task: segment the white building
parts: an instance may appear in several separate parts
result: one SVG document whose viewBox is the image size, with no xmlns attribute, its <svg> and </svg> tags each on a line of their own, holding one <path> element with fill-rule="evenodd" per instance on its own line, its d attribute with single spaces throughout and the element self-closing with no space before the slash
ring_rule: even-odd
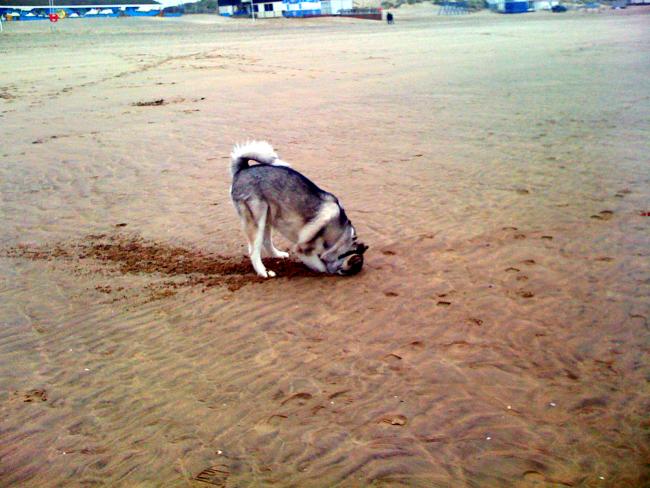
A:
<svg viewBox="0 0 650 488">
<path fill-rule="evenodd" d="M 256 18 L 261 18 L 282 17 L 286 7 L 282 0 L 253 0 L 249 1 L 233 0 L 218 0 L 218 8 L 219 14 L 223 16 L 251 16 L 251 8 L 252 6 Z"/>
</svg>

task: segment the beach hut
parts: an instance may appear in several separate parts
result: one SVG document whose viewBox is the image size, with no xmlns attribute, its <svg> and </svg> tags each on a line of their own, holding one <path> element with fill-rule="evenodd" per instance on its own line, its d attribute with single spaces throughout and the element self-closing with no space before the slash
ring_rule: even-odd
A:
<svg viewBox="0 0 650 488">
<path fill-rule="evenodd" d="M 323 15 L 341 15 L 342 12 L 349 12 L 355 9 L 355 5 L 353 0 L 313 0 L 309 1 L 297 0 L 283 0 L 286 6 L 284 14 L 287 17 L 307 17 Z"/>
<path fill-rule="evenodd" d="M 289 0 L 283 0 L 286 6 L 286 10 L 284 12 L 284 17 L 304 17 L 317 16 L 322 14 L 321 0 L 313 1 Z"/>
<path fill-rule="evenodd" d="M 218 8 L 219 14 L 223 16 L 231 16 L 252 17 L 251 12 L 252 7 L 255 18 L 265 18 L 282 17 L 285 6 L 282 0 L 249 0 L 245 1 L 239 0 L 218 0 Z"/>
<path fill-rule="evenodd" d="M 218 11 L 219 15 L 227 17 L 232 16 L 236 11 L 236 7 L 242 3 L 236 0 L 218 0 Z"/>
<path fill-rule="evenodd" d="M 364 12 L 356 12 L 360 1 L 364 5 L 374 5 L 379 0 L 251 0 L 219 0 L 219 14 L 225 16 L 234 16 L 251 17 L 251 6 L 256 18 L 281 17 L 307 17 L 337 15 L 347 15 L 351 12 L 356 16 L 364 17 L 364 13 L 369 8 L 363 8 Z M 379 8 L 369 9 L 375 10 L 381 20 Z"/>
<path fill-rule="evenodd" d="M 255 17 L 260 18 L 265 18 L 282 17 L 285 8 L 284 3 L 280 0 L 275 1 L 263 0 L 253 0 L 253 6 Z"/>
</svg>

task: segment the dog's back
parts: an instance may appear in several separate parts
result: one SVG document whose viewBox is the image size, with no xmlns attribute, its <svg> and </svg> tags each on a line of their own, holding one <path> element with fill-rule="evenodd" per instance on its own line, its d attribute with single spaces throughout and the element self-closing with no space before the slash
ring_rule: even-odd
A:
<svg viewBox="0 0 650 488">
<path fill-rule="evenodd" d="M 234 202 L 244 202 L 251 199 L 258 199 L 266 201 L 271 207 L 276 217 L 280 217 L 282 213 L 290 212 L 301 216 L 305 222 L 314 218 L 324 202 L 330 201 L 338 204 L 336 197 L 321 189 L 305 176 L 289 167 L 284 161 L 280 160 L 269 144 L 264 142 L 253 142 L 234 148 L 232 155 L 231 172 L 233 176 L 231 191 L 231 196 Z M 250 166 L 248 160 L 253 160 L 261 164 Z"/>
<path fill-rule="evenodd" d="M 241 171 L 233 178 L 231 196 L 234 201 L 243 201 L 253 198 L 263 199 L 270 204 L 272 208 L 276 208 L 294 212 L 299 214 L 307 221 L 315 216 L 323 202 L 334 199 L 329 193 L 325 192 L 304 176 L 291 168 L 278 166 L 256 165 Z"/>
</svg>

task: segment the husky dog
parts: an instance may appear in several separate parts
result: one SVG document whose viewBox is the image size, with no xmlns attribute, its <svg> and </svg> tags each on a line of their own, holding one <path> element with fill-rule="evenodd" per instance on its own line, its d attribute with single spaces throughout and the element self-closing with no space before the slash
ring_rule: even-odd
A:
<svg viewBox="0 0 650 488">
<path fill-rule="evenodd" d="M 248 241 L 248 250 L 253 267 L 258 275 L 265 278 L 275 276 L 274 272 L 266 269 L 261 259 L 263 250 L 269 257 L 286 258 L 289 254 L 275 248 L 271 239 L 272 229 L 276 230 L 293 244 L 292 249 L 304 264 L 315 271 L 332 274 L 349 275 L 358 273 L 363 265 L 363 254 L 368 247 L 357 241 L 355 229 L 335 196 L 321 189 L 307 178 L 280 159 L 270 144 L 263 141 L 253 141 L 234 147 L 231 156 L 231 171 L 232 177 L 231 198 L 243 225 L 243 229 Z M 257 165 L 249 166 L 249 160 L 257 161 Z"/>
</svg>

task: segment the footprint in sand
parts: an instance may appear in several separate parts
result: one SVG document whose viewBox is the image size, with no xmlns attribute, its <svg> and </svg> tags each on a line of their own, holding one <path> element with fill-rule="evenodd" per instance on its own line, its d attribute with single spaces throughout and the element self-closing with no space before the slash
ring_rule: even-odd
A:
<svg viewBox="0 0 650 488">
<path fill-rule="evenodd" d="M 221 464 L 219 465 L 211 466 L 205 469 L 198 474 L 194 479 L 198 481 L 220 487 L 226 488 L 227 484 L 228 477 L 230 476 L 230 472 L 226 465 Z"/>
<path fill-rule="evenodd" d="M 614 212 L 610 210 L 604 210 L 600 212 L 599 213 L 599 214 L 592 215 L 591 218 L 597 220 L 610 220 L 613 216 Z"/>
<path fill-rule="evenodd" d="M 394 351 L 387 354 L 383 357 L 383 360 L 392 365 L 397 366 L 403 360 L 409 361 L 413 356 L 424 350 L 425 346 L 424 342 L 419 340 L 415 340 L 401 346 Z"/>
<path fill-rule="evenodd" d="M 345 395 L 351 391 L 349 390 L 340 390 L 329 395 L 328 398 L 330 400 L 341 397 Z"/>
<path fill-rule="evenodd" d="M 314 396 L 312 394 L 305 392 L 300 392 L 290 396 L 281 402 L 282 407 L 283 406 L 291 402 L 296 402 L 300 405 L 303 405 Z"/>
<path fill-rule="evenodd" d="M 399 362 L 403 359 L 400 355 L 393 353 L 389 353 L 384 356 L 384 360 L 389 363 L 395 363 Z"/>
<path fill-rule="evenodd" d="M 574 480 L 567 480 L 550 478 L 539 472 L 533 470 L 529 470 L 524 472 L 522 476 L 527 483 L 531 483 L 531 486 L 540 486 L 557 485 L 570 487 L 576 484 Z"/>
<path fill-rule="evenodd" d="M 403 415 L 399 414 L 392 414 L 382 417 L 378 422 L 388 424 L 394 426 L 403 426 L 407 424 L 407 417 Z"/>
<path fill-rule="evenodd" d="M 523 473 L 523 479 L 527 481 L 528 482 L 540 483 L 544 483 L 546 480 L 545 476 L 542 473 L 535 471 L 530 470 Z"/>
<path fill-rule="evenodd" d="M 34 389 L 24 394 L 23 402 L 27 402 L 28 403 L 37 401 L 41 401 L 43 402 L 47 401 L 47 393 L 45 389 Z"/>
</svg>

